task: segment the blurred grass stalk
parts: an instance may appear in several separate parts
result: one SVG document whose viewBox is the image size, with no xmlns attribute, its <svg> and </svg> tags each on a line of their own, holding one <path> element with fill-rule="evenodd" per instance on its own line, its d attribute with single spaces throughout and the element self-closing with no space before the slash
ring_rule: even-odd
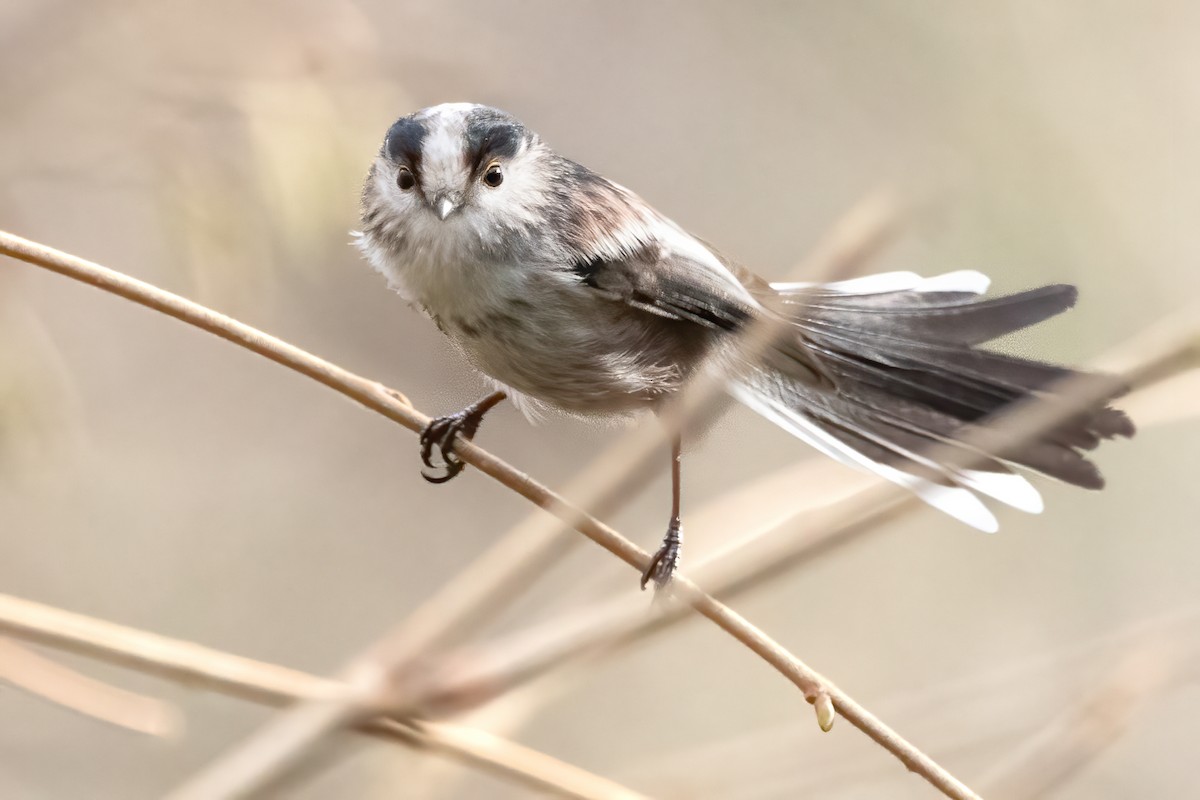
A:
<svg viewBox="0 0 1200 800">
<path fill-rule="evenodd" d="M 177 734 L 181 726 L 180 712 L 171 704 L 106 684 L 77 672 L 7 638 L 0 638 L 0 679 L 30 694 L 94 719 L 134 732 L 164 737 Z"/>
<path fill-rule="evenodd" d="M 193 687 L 201 687 L 240 699 L 276 707 L 292 702 L 353 694 L 354 686 L 111 623 L 0 594 L 0 632 L 21 639 L 97 659 Z M 378 719 L 357 726 L 361 732 L 416 748 L 439 752 L 465 764 L 558 796 L 588 800 L 635 800 L 642 796 L 613 782 L 487 732 L 448 724 Z M 29 691 L 79 706 L 93 716 L 107 715 L 109 721 L 139 724 L 163 722 L 161 705 L 146 705 L 142 699 L 90 682 L 80 691 L 81 682 L 24 650 L 4 649 L 4 640 L 0 639 L 1 675 L 13 679 Z M 149 718 L 131 716 L 131 711 L 152 712 Z M 30 674 L 30 668 L 50 670 L 50 674 Z M 121 708 L 107 706 L 115 697 Z M 63 689 L 70 683 L 70 695 Z"/>
</svg>

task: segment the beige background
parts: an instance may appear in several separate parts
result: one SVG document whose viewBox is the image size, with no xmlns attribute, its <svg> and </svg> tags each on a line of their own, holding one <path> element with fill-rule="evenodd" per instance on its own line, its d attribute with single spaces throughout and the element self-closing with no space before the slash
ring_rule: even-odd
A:
<svg viewBox="0 0 1200 800">
<path fill-rule="evenodd" d="M 193 297 L 405 392 L 426 412 L 443 413 L 470 401 L 482 387 L 427 322 L 388 292 L 348 245 L 359 181 L 393 118 L 436 101 L 475 100 L 510 109 L 562 152 L 633 188 L 677 221 L 770 276 L 782 275 L 842 212 L 878 184 L 892 185 L 912 206 L 903 235 L 875 266 L 921 270 L 985 269 L 1003 291 L 1058 280 L 1081 285 L 1081 307 L 1013 344 L 1061 361 L 1084 362 L 1200 296 L 1200 6 L 1188 2 L 910 3 L 196 2 L 136 3 L 5 0 L 0 18 L 0 225 Z M 439 489 L 419 480 L 414 437 L 312 383 L 173 321 L 21 264 L 0 262 L 0 591 L 299 668 L 326 673 L 408 611 L 528 511 L 526 503 L 475 473 Z M 1100 495 L 1042 483 L 1049 509 L 1038 518 L 1001 510 L 1002 534 L 988 538 L 925 509 L 736 602 L 736 607 L 970 782 L 982 782 L 1064 706 L 1109 671 L 1111 653 L 1067 657 L 1072 647 L 1149 618 L 1197 609 L 1199 427 L 1194 416 L 1105 447 L 1098 457 L 1111 485 Z M 545 708 L 509 736 L 658 796 L 681 798 L 924 798 L 935 793 L 844 722 L 822 737 L 795 689 L 710 626 L 695 622 L 564 683 Z M 187 731 L 167 742 L 119 732 L 11 690 L 0 691 L 0 796 L 7 798 L 156 797 L 260 723 L 266 711 L 65 658 L 112 682 L 177 701 L 186 710 Z M 1053 794 L 1064 799 L 1200 796 L 1196 757 L 1200 699 L 1194 680 L 1149 698 L 1114 743 Z M 450 784 L 431 781 L 424 758 L 386 745 L 348 741 L 332 770 L 285 791 L 292 797 L 519 797 L 520 790 L 452 767 Z M 745 411 L 735 413 L 685 461 L 686 498 L 693 510 L 726 488 L 813 456 Z M 531 428 L 508 407 L 490 417 L 480 442 L 556 486 L 617 435 L 564 419 Z M 591 545 L 579 548 L 499 624 L 510 629 L 636 582 L 633 573 Z M 665 474 L 614 521 L 646 547 L 660 537 L 667 504 Z M 1170 637 L 1195 651 L 1195 619 Z M 784 500 L 811 502 L 800 484 Z"/>
</svg>

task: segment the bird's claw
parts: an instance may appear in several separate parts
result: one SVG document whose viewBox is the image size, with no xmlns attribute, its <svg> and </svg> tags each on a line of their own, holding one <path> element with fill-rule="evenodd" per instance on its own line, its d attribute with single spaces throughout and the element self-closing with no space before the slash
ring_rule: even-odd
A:
<svg viewBox="0 0 1200 800">
<path fill-rule="evenodd" d="M 466 439 L 472 438 L 467 431 L 464 411 L 457 413 L 437 418 L 431 421 L 422 432 L 420 438 L 422 463 L 433 472 L 422 470 L 422 477 L 429 482 L 438 484 L 446 482 L 458 475 L 466 466 L 453 451 L 454 436 L 461 435 Z M 433 456 L 435 446 L 442 463 L 434 463 Z"/>
<path fill-rule="evenodd" d="M 421 475 L 428 482 L 438 484 L 447 482 L 462 472 L 466 465 L 454 451 L 454 444 L 456 437 L 469 441 L 474 437 L 487 411 L 504 398 L 504 393 L 496 393 L 458 412 L 433 419 L 420 434 L 420 455 L 422 463 L 433 473 L 422 469 Z M 433 458 L 435 449 L 442 463 L 436 463 Z"/>
<path fill-rule="evenodd" d="M 641 587 L 643 591 L 652 579 L 655 584 L 656 590 L 663 590 L 669 585 L 680 560 L 681 548 L 681 528 L 679 518 L 674 518 L 671 522 L 666 535 L 660 547 L 652 557 L 641 578 Z"/>
</svg>

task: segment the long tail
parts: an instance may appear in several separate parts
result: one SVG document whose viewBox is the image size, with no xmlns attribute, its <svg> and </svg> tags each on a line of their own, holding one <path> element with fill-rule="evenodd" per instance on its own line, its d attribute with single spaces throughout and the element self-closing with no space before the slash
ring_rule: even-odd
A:
<svg viewBox="0 0 1200 800">
<path fill-rule="evenodd" d="M 1099 490 L 1104 478 L 1083 453 L 1114 436 L 1133 436 L 1134 426 L 1124 412 L 1102 405 L 1077 414 L 1047 436 L 996 452 L 972 453 L 970 469 L 934 462 L 924 454 L 939 444 L 956 444 L 993 414 L 1032 395 L 1051 403 L 1064 401 L 1054 394 L 1054 385 L 1063 378 L 1103 381 L 1109 399 L 1124 393 L 1110 378 L 980 349 L 978 345 L 1045 320 L 1073 306 L 1077 295 L 1073 286 L 1052 285 L 998 298 L 980 299 L 989 282 L 981 273 L 964 271 L 923 279 L 912 273 L 895 272 L 832 284 L 773 284 L 771 304 L 786 314 L 796 333 L 733 383 L 731 391 L 741 402 L 838 461 L 866 469 L 913 490 L 922 500 L 981 530 L 996 531 L 998 524 L 977 493 L 1034 514 L 1043 509 L 1040 494 L 1010 467 L 1016 464 L 1077 486 Z M 825 380 L 813 382 L 814 364 Z"/>
</svg>

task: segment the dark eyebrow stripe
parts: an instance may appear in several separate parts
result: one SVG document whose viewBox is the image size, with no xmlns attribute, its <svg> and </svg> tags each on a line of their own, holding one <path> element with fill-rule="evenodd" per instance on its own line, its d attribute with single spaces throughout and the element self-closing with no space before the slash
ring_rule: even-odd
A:
<svg viewBox="0 0 1200 800">
<path fill-rule="evenodd" d="M 502 112 L 493 109 L 481 108 L 472 111 L 467 119 L 465 135 L 466 141 L 465 156 L 473 171 L 478 170 L 487 156 L 509 158 L 516 154 L 527 135 L 525 128 L 518 122 Z"/>
<path fill-rule="evenodd" d="M 422 144 L 429 132 L 422 123 L 410 117 L 405 117 L 396 121 L 388 130 L 381 152 L 393 161 L 400 162 L 407 162 L 416 171 L 419 165 Z"/>
</svg>

